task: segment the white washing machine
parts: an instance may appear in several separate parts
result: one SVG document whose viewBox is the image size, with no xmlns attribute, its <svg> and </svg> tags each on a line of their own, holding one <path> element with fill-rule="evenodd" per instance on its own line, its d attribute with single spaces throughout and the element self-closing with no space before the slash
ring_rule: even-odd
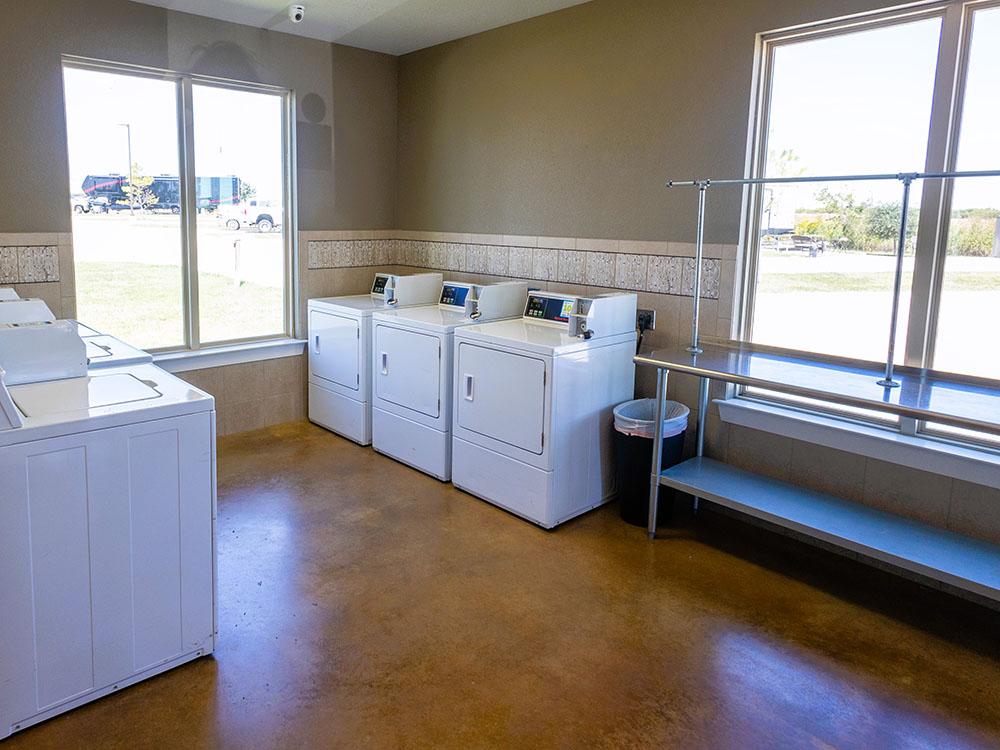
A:
<svg viewBox="0 0 1000 750">
<path fill-rule="evenodd" d="M 216 630 L 214 521 L 215 517 L 215 415 L 213 398 L 151 364 L 88 370 L 84 344 L 70 320 L 4 328 L 0 364 L 14 376 L 9 383 L 0 369 L 0 601 L 4 612 L 0 644 L 0 738 L 213 651 Z"/>
<path fill-rule="evenodd" d="M 614 406 L 633 397 L 636 311 L 636 294 L 614 294 L 589 298 L 531 291 L 522 318 L 457 329 L 455 336 L 455 397 L 452 478 L 455 486 L 548 529 L 610 500 L 615 494 L 612 436 Z"/>
<path fill-rule="evenodd" d="M 309 370 L 308 399 L 309 420 L 362 445 L 371 444 L 371 316 L 374 311 L 434 303 L 438 298 L 443 279 L 440 273 L 405 275 L 376 273 L 370 294 L 314 299 L 308 301 Z"/>
<path fill-rule="evenodd" d="M 451 444 L 454 332 L 459 328 L 501 319 L 521 317 L 527 294 L 527 283 L 510 281 L 487 286 L 447 281 L 442 286 L 438 304 L 374 313 L 372 324 L 372 444 L 374 449 L 444 481 L 451 478 Z"/>
</svg>

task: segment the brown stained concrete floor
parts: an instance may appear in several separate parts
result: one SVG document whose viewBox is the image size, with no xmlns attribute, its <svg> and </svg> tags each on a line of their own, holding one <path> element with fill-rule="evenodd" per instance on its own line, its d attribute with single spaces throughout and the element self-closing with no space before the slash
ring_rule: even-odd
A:
<svg viewBox="0 0 1000 750">
<path fill-rule="evenodd" d="M 379 455 L 308 424 L 294 424 L 225 438 L 219 454 L 219 638 L 217 653 L 15 735 L 1 748 L 226 747 L 236 748 L 423 747 L 959 748 L 1000 746 L 1000 659 L 996 613 L 732 520 L 703 513 L 697 525 L 671 530 L 652 544 L 607 506 L 549 533 Z"/>
</svg>

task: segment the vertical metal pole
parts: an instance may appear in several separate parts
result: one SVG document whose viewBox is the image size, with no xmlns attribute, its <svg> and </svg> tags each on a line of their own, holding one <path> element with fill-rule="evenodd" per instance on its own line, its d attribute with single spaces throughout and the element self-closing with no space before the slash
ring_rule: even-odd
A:
<svg viewBox="0 0 1000 750">
<path fill-rule="evenodd" d="M 656 537 L 658 501 L 660 486 L 660 476 L 662 469 L 662 448 L 663 414 L 665 406 L 665 397 L 668 374 L 667 370 L 657 367 L 656 398 L 656 413 L 651 466 L 650 489 L 647 533 L 649 540 Z"/>
<path fill-rule="evenodd" d="M 129 198 L 130 214 L 134 216 L 134 208 L 135 192 L 134 187 L 135 181 L 134 176 L 131 137 L 131 128 L 130 123 L 119 123 L 119 126 L 126 128 L 127 138 L 128 170 L 129 190 Z"/>
<path fill-rule="evenodd" d="M 701 457 L 704 453 L 704 443 L 705 427 L 707 419 L 710 380 L 707 376 L 700 379 L 699 388 L 698 419 L 697 423 L 696 444 L 696 456 Z M 696 512 L 699 508 L 699 497 L 694 495 L 693 507 Z"/>
<path fill-rule="evenodd" d="M 908 225 L 908 210 L 911 185 L 915 175 L 900 175 L 903 182 L 902 211 L 897 251 L 890 326 L 887 359 L 884 378 L 876 382 L 886 388 L 894 388 L 900 385 L 893 378 L 894 358 L 897 329 L 897 323 L 900 300 L 903 270 L 906 236 Z"/>
<path fill-rule="evenodd" d="M 701 353 L 703 349 L 699 348 L 699 322 L 703 256 L 704 246 L 704 227 L 706 203 L 706 196 L 710 181 L 706 180 L 697 182 L 699 191 L 698 198 L 698 209 L 694 266 L 693 300 L 692 331 L 691 345 L 686 350 L 692 353 Z"/>
</svg>

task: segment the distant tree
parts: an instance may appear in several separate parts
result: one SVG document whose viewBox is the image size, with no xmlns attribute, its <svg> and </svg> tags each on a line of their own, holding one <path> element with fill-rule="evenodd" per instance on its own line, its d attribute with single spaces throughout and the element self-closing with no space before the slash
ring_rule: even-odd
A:
<svg viewBox="0 0 1000 750">
<path fill-rule="evenodd" d="M 879 202 L 865 206 L 865 226 L 866 240 L 881 240 L 895 250 L 898 240 L 902 215 L 902 209 L 901 204 L 893 202 Z M 910 208 L 908 216 L 906 236 L 907 250 L 912 249 L 912 244 L 917 232 L 918 210 Z"/>
<path fill-rule="evenodd" d="M 257 189 L 253 185 L 246 181 L 241 180 L 239 187 L 239 200 L 241 203 L 257 196 Z"/>
<path fill-rule="evenodd" d="M 143 175 L 140 165 L 134 162 L 131 166 L 131 173 L 128 181 L 123 184 L 122 189 L 127 199 L 117 201 L 122 205 L 128 205 L 135 209 L 144 210 L 150 208 L 160 201 L 151 188 L 154 178 Z"/>
<path fill-rule="evenodd" d="M 859 200 L 852 192 L 834 193 L 826 187 L 816 193 L 816 200 L 820 203 L 819 212 L 823 217 L 815 233 L 833 241 L 841 248 L 859 250 L 866 252 L 894 252 L 899 231 L 901 216 L 901 205 L 893 202 L 874 202 L 869 199 Z M 916 235 L 919 213 L 918 209 L 910 209 L 907 228 L 907 251 L 912 250 L 914 239 Z"/>
</svg>

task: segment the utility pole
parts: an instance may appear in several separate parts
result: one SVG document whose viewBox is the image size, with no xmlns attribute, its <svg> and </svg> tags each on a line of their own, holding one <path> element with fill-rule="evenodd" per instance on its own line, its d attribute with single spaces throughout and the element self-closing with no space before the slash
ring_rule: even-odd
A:
<svg viewBox="0 0 1000 750">
<path fill-rule="evenodd" d="M 118 126 L 126 128 L 127 138 L 128 163 L 129 198 L 130 212 L 134 217 L 134 201 L 135 197 L 132 153 L 131 142 L 131 130 L 130 123 L 119 123 Z"/>
</svg>

